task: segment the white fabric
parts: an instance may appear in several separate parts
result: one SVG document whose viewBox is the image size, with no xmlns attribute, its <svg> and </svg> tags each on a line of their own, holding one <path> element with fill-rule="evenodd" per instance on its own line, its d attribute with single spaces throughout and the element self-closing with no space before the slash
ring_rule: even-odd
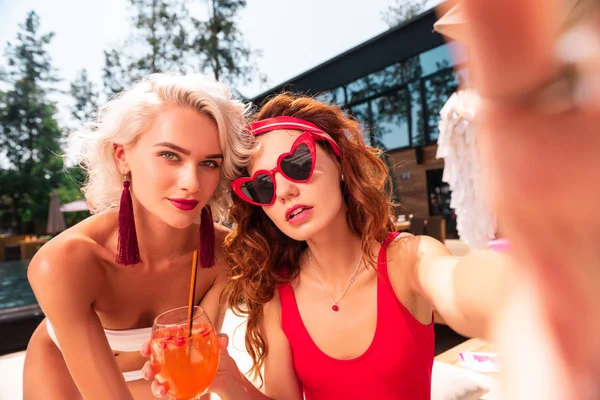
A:
<svg viewBox="0 0 600 400">
<path fill-rule="evenodd" d="M 60 211 L 64 213 L 65 212 L 67 212 L 88 211 L 88 208 L 85 200 L 78 200 L 68 203 L 65 204 L 60 207 Z"/>
<path fill-rule="evenodd" d="M 457 400 L 469 398 L 493 400 L 498 398 L 499 394 L 499 386 L 497 381 L 485 375 L 455 366 L 436 361 L 434 361 L 432 370 L 431 393 L 431 400 Z M 474 393 L 479 393 L 487 391 L 483 396 L 474 397 Z"/>
<path fill-rule="evenodd" d="M 25 351 L 2 356 L 0 356 L 0 400 L 6 400 L 23 399 L 22 389 L 23 385 L 23 369 L 25 357 Z M 244 340 L 246 323 L 246 319 L 235 315 L 231 310 L 227 310 L 222 328 L 222 332 L 227 334 L 230 339 L 228 351 L 240 369 L 244 373 L 249 370 L 252 364 L 252 360 L 246 349 Z M 259 385 L 259 381 L 253 381 L 249 373 L 245 376 L 257 386 Z M 221 398 L 215 393 L 211 394 L 213 400 Z"/>
<path fill-rule="evenodd" d="M 476 127 L 473 123 L 479 104 L 479 96 L 471 91 L 458 91 L 451 96 L 440 112 L 441 118 L 439 125 L 439 130 L 437 158 L 443 158 L 445 163 L 443 180 L 449 184 L 452 193 L 450 206 L 455 210 L 457 221 L 457 230 L 460 237 L 470 248 L 486 248 L 490 240 L 494 239 L 497 227 L 496 218 L 491 208 L 483 180 L 480 158 L 480 153 L 477 142 Z"/>
<path fill-rule="evenodd" d="M 144 343 L 150 340 L 151 336 L 152 328 L 146 328 L 134 329 L 118 331 L 104 329 L 105 334 L 112 350 L 124 352 L 139 352 Z M 46 319 L 46 325 L 48 333 L 57 346 L 60 348 L 55 332 L 52 325 L 48 319 Z"/>
<path fill-rule="evenodd" d="M 135 371 L 131 371 L 123 372 L 123 376 L 126 382 L 129 382 L 143 379 L 142 372 L 142 370 L 137 370 Z"/>
<path fill-rule="evenodd" d="M 143 344 L 151 339 L 151 332 L 152 328 L 142 328 L 136 329 L 118 331 L 104 329 L 105 334 L 112 350 L 126 352 L 136 352 L 140 351 Z M 137 370 L 135 371 L 131 371 L 123 372 L 124 380 L 128 382 L 142 379 L 142 370 Z M 50 337 L 60 350 L 60 346 L 53 327 L 49 320 L 46 318 L 46 325 L 47 331 Z"/>
</svg>

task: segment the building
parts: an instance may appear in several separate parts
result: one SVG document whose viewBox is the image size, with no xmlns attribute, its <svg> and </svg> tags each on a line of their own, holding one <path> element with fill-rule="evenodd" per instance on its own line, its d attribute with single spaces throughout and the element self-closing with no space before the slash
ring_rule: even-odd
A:
<svg viewBox="0 0 600 400">
<path fill-rule="evenodd" d="M 432 30 L 437 17 L 432 9 L 355 47 L 252 99 L 253 103 L 259 105 L 271 96 L 282 91 L 296 91 L 316 96 L 320 100 L 338 104 L 362 122 L 366 132 L 365 141 L 369 144 L 385 150 L 387 160 L 392 172 L 395 193 L 402 206 L 397 210 L 398 214 L 421 216 L 441 215 L 445 217 L 448 237 L 455 236 L 454 213 L 449 207 L 450 193 L 447 185 L 442 182 L 443 160 L 436 159 L 439 112 L 449 97 L 459 86 L 468 84 L 465 49 L 457 42 L 446 43 L 441 35 Z"/>
</svg>

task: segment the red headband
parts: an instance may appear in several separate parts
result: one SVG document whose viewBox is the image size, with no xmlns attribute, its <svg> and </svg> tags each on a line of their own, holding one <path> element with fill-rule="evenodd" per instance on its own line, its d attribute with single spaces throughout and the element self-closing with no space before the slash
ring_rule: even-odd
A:
<svg viewBox="0 0 600 400">
<path fill-rule="evenodd" d="M 294 130 L 299 130 L 304 132 L 308 132 L 319 140 L 327 142 L 337 157 L 341 157 L 341 153 L 338 146 L 325 132 L 309 121 L 293 117 L 285 116 L 280 116 L 262 120 L 249 124 L 248 128 L 251 133 L 256 136 L 275 130 L 283 130 L 287 129 Z"/>
<path fill-rule="evenodd" d="M 326 135 L 325 132 L 312 123 L 302 119 L 286 116 L 277 116 L 279 117 L 270 118 L 254 122 L 248 125 L 248 128 L 253 135 L 260 135 L 274 130 L 285 129 L 299 130 L 308 132 L 319 135 Z"/>
</svg>

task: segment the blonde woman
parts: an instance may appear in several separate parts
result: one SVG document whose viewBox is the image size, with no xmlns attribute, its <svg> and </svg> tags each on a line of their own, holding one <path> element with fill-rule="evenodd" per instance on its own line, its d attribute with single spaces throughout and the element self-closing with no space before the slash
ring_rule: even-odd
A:
<svg viewBox="0 0 600 400">
<path fill-rule="evenodd" d="M 247 163 L 249 147 L 243 136 L 246 107 L 233 99 L 226 86 L 198 75 L 182 76 L 156 74 L 149 76 L 102 107 L 97 120 L 76 136 L 83 140 L 81 161 L 89 175 L 83 192 L 93 215 L 53 239 L 38 252 L 29 267 L 29 280 L 46 317 L 32 336 L 27 352 L 24 371 L 24 398 L 137 399 L 153 398 L 149 383 L 141 379 L 141 368 L 145 360 L 138 354 L 142 343 L 149 339 L 153 319 L 166 310 L 186 305 L 193 251 L 200 249 L 201 268 L 197 276 L 196 296 L 218 331 L 223 323 L 224 307 L 219 300 L 224 281 L 224 273 L 221 243 L 227 230 L 213 223 L 211 210 L 223 218 L 228 206 L 228 186 L 238 167 Z"/>
</svg>

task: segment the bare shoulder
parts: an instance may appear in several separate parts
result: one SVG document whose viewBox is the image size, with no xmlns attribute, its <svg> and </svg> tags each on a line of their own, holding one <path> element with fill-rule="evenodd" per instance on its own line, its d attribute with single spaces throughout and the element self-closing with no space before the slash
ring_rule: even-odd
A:
<svg viewBox="0 0 600 400">
<path fill-rule="evenodd" d="M 281 305 L 279 295 L 277 289 L 272 299 L 264 305 L 263 310 L 263 314 L 262 318 L 261 325 L 263 329 L 271 330 L 274 328 L 279 328 L 281 331 Z"/>
<path fill-rule="evenodd" d="M 270 317 L 275 317 L 279 318 L 281 314 L 281 304 L 279 294 L 277 290 L 276 290 L 272 299 L 265 304 L 263 308 L 264 310 L 264 314 L 269 316 Z"/>
<path fill-rule="evenodd" d="M 77 263 L 88 263 L 95 258 L 95 254 L 98 253 L 98 244 L 88 236 L 77 234 L 62 236 L 57 236 L 44 245 L 36 254 L 32 260 L 28 269 L 34 273 L 60 273 L 64 270 L 71 271 L 70 265 Z"/>
<path fill-rule="evenodd" d="M 103 248 L 88 236 L 79 233 L 75 232 L 55 237 L 40 249 L 33 258 L 28 269 L 28 278 L 38 298 L 43 297 L 43 293 L 56 293 L 64 290 L 85 291 L 92 295 L 91 289 L 100 284 L 103 276 L 100 264 Z"/>
<path fill-rule="evenodd" d="M 413 262 L 418 251 L 421 236 L 415 236 L 409 233 L 403 232 L 398 235 L 388 246 L 387 255 L 388 264 L 394 265 L 399 263 L 403 265 L 406 265 L 408 261 Z M 398 268 L 389 268 L 390 272 Z"/>
<path fill-rule="evenodd" d="M 446 248 L 444 244 L 437 240 L 429 236 L 418 236 L 419 243 L 418 244 L 418 253 L 420 258 L 428 257 L 433 256 L 433 257 L 440 256 L 447 256 L 451 255 L 450 251 Z"/>
<path fill-rule="evenodd" d="M 407 302 L 411 301 L 411 292 L 417 279 L 421 265 L 436 257 L 450 255 L 450 253 L 442 243 L 431 237 L 423 235 L 417 236 L 405 233 L 398 236 L 390 245 L 388 251 L 388 274 L 397 296 Z"/>
<path fill-rule="evenodd" d="M 429 236 L 423 235 L 416 236 L 409 233 L 402 233 L 390 244 L 389 248 L 391 253 L 396 256 L 401 256 L 402 258 L 411 257 L 421 258 L 429 256 L 449 255 L 450 254 L 446 247 L 439 241 Z"/>
</svg>

